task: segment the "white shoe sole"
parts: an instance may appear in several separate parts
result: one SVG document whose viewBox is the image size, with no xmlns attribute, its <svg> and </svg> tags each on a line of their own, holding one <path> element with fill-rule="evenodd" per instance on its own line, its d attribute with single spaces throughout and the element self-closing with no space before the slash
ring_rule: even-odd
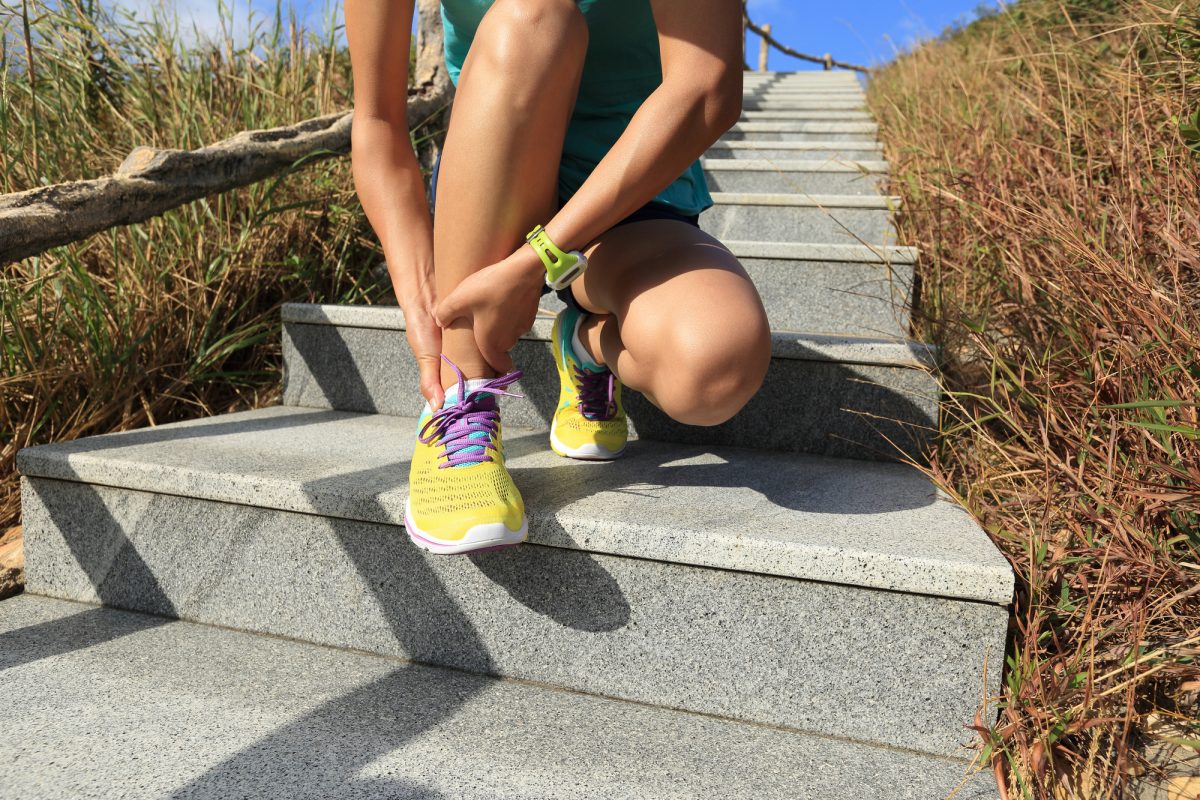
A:
<svg viewBox="0 0 1200 800">
<path fill-rule="evenodd" d="M 576 448 L 567 447 L 557 436 L 555 423 L 553 421 L 550 433 L 550 441 L 552 450 L 562 456 L 581 460 L 600 461 L 614 460 L 624 452 L 625 446 L 614 452 L 595 444 L 586 444 Z"/>
<path fill-rule="evenodd" d="M 412 520 L 409 499 L 405 501 L 405 525 L 408 536 L 414 545 L 431 553 L 442 555 L 451 555 L 499 549 L 514 546 L 525 541 L 527 537 L 528 523 L 527 517 L 523 515 L 520 529 L 516 531 L 509 529 L 503 522 L 487 523 L 474 526 L 460 539 L 451 541 L 443 540 L 417 527 Z"/>
</svg>

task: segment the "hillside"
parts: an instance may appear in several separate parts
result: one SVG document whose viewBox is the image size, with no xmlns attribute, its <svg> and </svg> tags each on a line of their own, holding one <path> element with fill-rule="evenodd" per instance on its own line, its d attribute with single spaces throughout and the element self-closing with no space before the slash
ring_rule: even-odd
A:
<svg viewBox="0 0 1200 800">
<path fill-rule="evenodd" d="M 947 397 L 934 475 L 979 517 L 1009 557 L 1018 575 L 1017 610 L 998 723 L 986 731 L 992 763 L 1015 797 L 1196 797 L 1198 776 L 1200 656 L 1200 298 L 1200 160 L 1195 123 L 1200 109 L 1200 7 L 1124 0 L 1066 3 L 1026 0 L 902 56 L 875 75 L 868 94 L 893 168 L 893 193 L 903 196 L 900 240 L 921 246 L 919 332 L 944 347 Z"/>
</svg>

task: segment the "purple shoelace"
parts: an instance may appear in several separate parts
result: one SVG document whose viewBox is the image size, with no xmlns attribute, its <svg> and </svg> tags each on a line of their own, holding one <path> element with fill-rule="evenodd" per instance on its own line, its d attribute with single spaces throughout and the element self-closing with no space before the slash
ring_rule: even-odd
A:
<svg viewBox="0 0 1200 800">
<path fill-rule="evenodd" d="M 599 371 L 594 371 L 575 365 L 574 370 L 580 387 L 578 392 L 579 404 L 582 415 L 587 419 L 594 421 L 604 421 L 612 418 L 616 412 L 616 406 L 614 401 L 615 379 L 611 370 L 603 368 Z"/>
<path fill-rule="evenodd" d="M 522 372 L 518 370 L 490 380 L 467 393 L 464 374 L 445 355 L 441 356 L 458 375 L 458 397 L 455 402 L 433 413 L 422 427 L 417 439 L 425 445 L 439 438 L 445 463 L 439 464 L 439 469 L 460 466 L 472 466 L 479 463 L 494 461 L 487 451 L 496 450 L 495 435 L 498 429 L 499 417 L 496 395 L 519 397 L 523 396 L 504 390 L 522 377 Z"/>
</svg>

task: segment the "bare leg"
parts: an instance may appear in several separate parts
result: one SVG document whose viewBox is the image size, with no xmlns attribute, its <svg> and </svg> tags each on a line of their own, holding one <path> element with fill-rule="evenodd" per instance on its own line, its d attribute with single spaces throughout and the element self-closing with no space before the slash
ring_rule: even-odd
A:
<svg viewBox="0 0 1200 800">
<path fill-rule="evenodd" d="M 596 361 L 607 365 L 626 386 L 638 390 L 675 420 L 693 425 L 717 425 L 739 411 L 760 387 L 770 361 L 770 334 L 765 312 L 755 288 L 737 259 L 714 238 L 685 223 L 668 220 L 650 220 L 620 226 L 602 235 L 589 249 L 589 270 L 572 286 L 579 304 L 596 315 L 583 322 L 580 339 Z"/>
<path fill-rule="evenodd" d="M 533 226 L 548 221 L 557 208 L 557 177 L 565 133 L 579 85 L 587 39 L 587 25 L 573 0 L 498 0 L 486 13 L 477 31 L 461 73 L 438 176 L 434 229 L 434 252 L 438 297 L 446 297 L 465 277 L 513 253 Z M 494 376 L 475 343 L 469 320 L 458 320 L 443 332 L 443 351 L 469 378 Z M 454 374 L 443 364 L 443 387 L 454 383 Z"/>
</svg>

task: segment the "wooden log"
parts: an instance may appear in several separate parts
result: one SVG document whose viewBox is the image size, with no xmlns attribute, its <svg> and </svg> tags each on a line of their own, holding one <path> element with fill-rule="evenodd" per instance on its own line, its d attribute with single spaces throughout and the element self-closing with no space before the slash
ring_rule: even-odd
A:
<svg viewBox="0 0 1200 800">
<path fill-rule="evenodd" d="M 119 225 L 141 222 L 199 198 L 245 186 L 294 168 L 300 162 L 308 163 L 350 152 L 351 112 L 341 112 L 274 129 L 242 132 L 226 140 L 193 151 L 134 148 L 113 175 L 91 180 L 71 182 L 0 196 L 0 265 L 16 261 Z M 408 100 L 407 121 L 411 129 L 451 102 L 453 90 L 441 56 L 442 40 L 437 0 L 419 0 L 418 63 Z"/>
</svg>

